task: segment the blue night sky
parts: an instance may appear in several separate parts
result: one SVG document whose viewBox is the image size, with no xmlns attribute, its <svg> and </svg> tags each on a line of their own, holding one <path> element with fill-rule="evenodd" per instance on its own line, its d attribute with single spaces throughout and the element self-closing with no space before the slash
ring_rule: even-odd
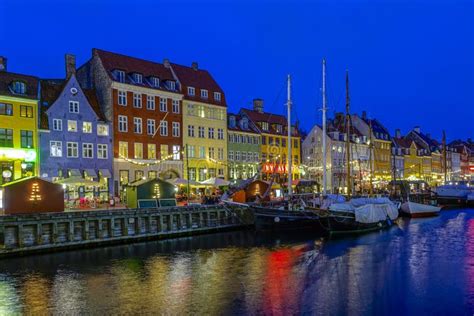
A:
<svg viewBox="0 0 474 316">
<path fill-rule="evenodd" d="M 446 130 L 448 139 L 474 137 L 474 1 L 407 0 L 374 1 L 366 0 L 262 1 L 255 3 L 248 1 L 74 1 L 42 1 L 0 0 L 0 54 L 8 57 L 9 71 L 27 73 L 43 77 L 60 77 L 64 75 L 64 52 L 76 54 L 79 66 L 89 58 L 94 47 L 161 62 L 165 57 L 176 63 L 190 65 L 192 61 L 198 61 L 200 67 L 210 71 L 225 91 L 231 112 L 243 106 L 250 107 L 253 97 L 265 98 L 265 109 L 283 114 L 285 98 L 284 84 L 287 72 L 293 75 L 294 115 L 306 130 L 321 122 L 321 92 L 321 58 L 326 57 L 328 65 L 328 93 L 330 113 L 344 110 L 344 82 L 345 68 L 350 70 L 352 112 L 367 111 L 369 116 L 378 118 L 392 131 L 401 127 L 403 134 L 416 125 L 420 125 L 422 130 L 440 138 L 442 129 Z"/>
</svg>

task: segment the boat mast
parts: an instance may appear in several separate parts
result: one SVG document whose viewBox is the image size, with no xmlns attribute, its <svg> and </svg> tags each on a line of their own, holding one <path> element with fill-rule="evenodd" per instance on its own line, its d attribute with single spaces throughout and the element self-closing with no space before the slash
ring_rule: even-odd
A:
<svg viewBox="0 0 474 316">
<path fill-rule="evenodd" d="M 323 190 L 322 192 L 325 196 L 327 188 L 327 169 L 326 164 L 327 162 L 326 157 L 327 153 L 326 152 L 326 135 L 327 131 L 326 120 L 327 102 L 326 95 L 326 61 L 327 60 L 323 59 L 322 64 L 322 100 L 323 104 L 322 113 L 322 152 L 323 158 L 322 156 L 323 178 Z"/>
<path fill-rule="evenodd" d="M 349 83 L 349 73 L 350 72 L 346 71 L 346 152 L 347 174 L 347 194 L 350 199 L 352 191 L 351 182 L 351 175 L 350 158 L 351 160 L 350 153 L 350 112 L 349 114 L 350 108 Z"/>
<path fill-rule="evenodd" d="M 447 156 L 446 139 L 446 135 L 444 129 L 443 131 L 443 136 L 442 141 L 443 151 L 444 169 L 444 184 L 446 184 L 447 180 Z"/>
<path fill-rule="evenodd" d="M 289 74 L 288 73 L 287 82 L 287 123 L 288 127 L 287 128 L 288 134 L 287 138 L 288 148 L 288 154 L 287 152 L 288 160 L 288 188 L 289 202 L 289 206 L 291 206 L 291 198 L 293 193 L 292 186 L 292 142 L 291 135 L 292 131 L 291 122 L 291 108 L 292 104 L 291 97 L 291 78 Z"/>
<path fill-rule="evenodd" d="M 369 154 L 370 174 L 370 178 L 369 176 L 370 182 L 370 194 L 368 195 L 372 196 L 373 192 L 373 182 L 374 164 L 372 155 L 373 153 L 375 157 L 374 149 L 372 129 L 372 122 L 373 121 L 369 120 Z"/>
</svg>

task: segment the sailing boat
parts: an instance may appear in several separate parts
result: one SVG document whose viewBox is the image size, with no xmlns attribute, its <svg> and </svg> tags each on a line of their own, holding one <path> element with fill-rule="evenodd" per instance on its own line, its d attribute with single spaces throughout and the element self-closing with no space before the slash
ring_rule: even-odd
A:
<svg viewBox="0 0 474 316">
<path fill-rule="evenodd" d="M 351 163 L 351 157 L 350 152 L 351 148 L 350 141 L 351 130 L 349 86 L 349 75 L 346 71 L 346 117 L 345 121 L 346 145 L 346 167 L 347 193 L 348 201 L 343 203 L 332 203 L 326 212 L 321 212 L 320 220 L 322 225 L 330 235 L 339 234 L 349 234 L 362 233 L 377 230 L 391 226 L 393 222 L 398 216 L 398 208 L 387 198 L 352 198 Z"/>
<path fill-rule="evenodd" d="M 319 215 L 313 211 L 305 209 L 304 203 L 299 204 L 297 201 L 293 201 L 292 182 L 292 142 L 291 135 L 292 131 L 291 124 L 291 108 L 292 104 L 291 95 L 291 78 L 288 74 L 287 81 L 287 128 L 288 132 L 287 137 L 287 143 L 288 151 L 287 155 L 288 159 L 288 166 L 287 170 L 288 182 L 288 194 L 286 203 L 276 206 L 251 205 L 250 208 L 254 212 L 255 222 L 257 229 L 272 230 L 276 231 L 283 230 L 298 230 L 306 228 L 315 229 L 320 229 Z"/>
</svg>

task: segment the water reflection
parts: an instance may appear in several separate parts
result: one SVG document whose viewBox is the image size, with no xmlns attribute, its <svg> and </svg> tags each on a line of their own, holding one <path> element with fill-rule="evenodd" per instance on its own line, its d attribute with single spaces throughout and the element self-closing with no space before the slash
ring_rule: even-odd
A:
<svg viewBox="0 0 474 316">
<path fill-rule="evenodd" d="M 404 220 L 391 230 L 350 238 L 334 240 L 322 240 L 312 236 L 293 236 L 275 241 L 275 236 L 257 235 L 251 231 L 226 233 L 167 241 L 148 242 L 139 244 L 4 260 L 0 262 L 0 315 L 17 314 L 161 314 L 174 315 L 197 314 L 215 315 L 226 314 L 262 314 L 283 315 L 306 314 L 463 314 L 472 312 L 474 304 L 474 217 L 470 211 L 449 211 L 434 219 Z"/>
</svg>

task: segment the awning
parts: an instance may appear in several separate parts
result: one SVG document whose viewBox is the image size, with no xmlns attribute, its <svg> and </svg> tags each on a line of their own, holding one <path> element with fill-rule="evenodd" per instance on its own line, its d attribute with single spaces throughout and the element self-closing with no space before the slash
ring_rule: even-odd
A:
<svg viewBox="0 0 474 316">
<path fill-rule="evenodd" d="M 56 181 L 56 183 L 68 185 L 75 185 L 94 186 L 100 186 L 100 183 L 93 181 L 88 180 L 80 177 L 71 177 L 67 178 Z"/>
<path fill-rule="evenodd" d="M 109 169 L 101 169 L 99 170 L 101 177 L 106 178 L 112 178 L 112 177 L 111 173 Z"/>
<path fill-rule="evenodd" d="M 95 170 L 93 169 L 85 169 L 85 175 L 89 177 L 97 178 L 97 174 Z"/>
<path fill-rule="evenodd" d="M 69 169 L 69 176 L 72 177 L 82 177 L 82 175 L 79 169 Z"/>
</svg>

